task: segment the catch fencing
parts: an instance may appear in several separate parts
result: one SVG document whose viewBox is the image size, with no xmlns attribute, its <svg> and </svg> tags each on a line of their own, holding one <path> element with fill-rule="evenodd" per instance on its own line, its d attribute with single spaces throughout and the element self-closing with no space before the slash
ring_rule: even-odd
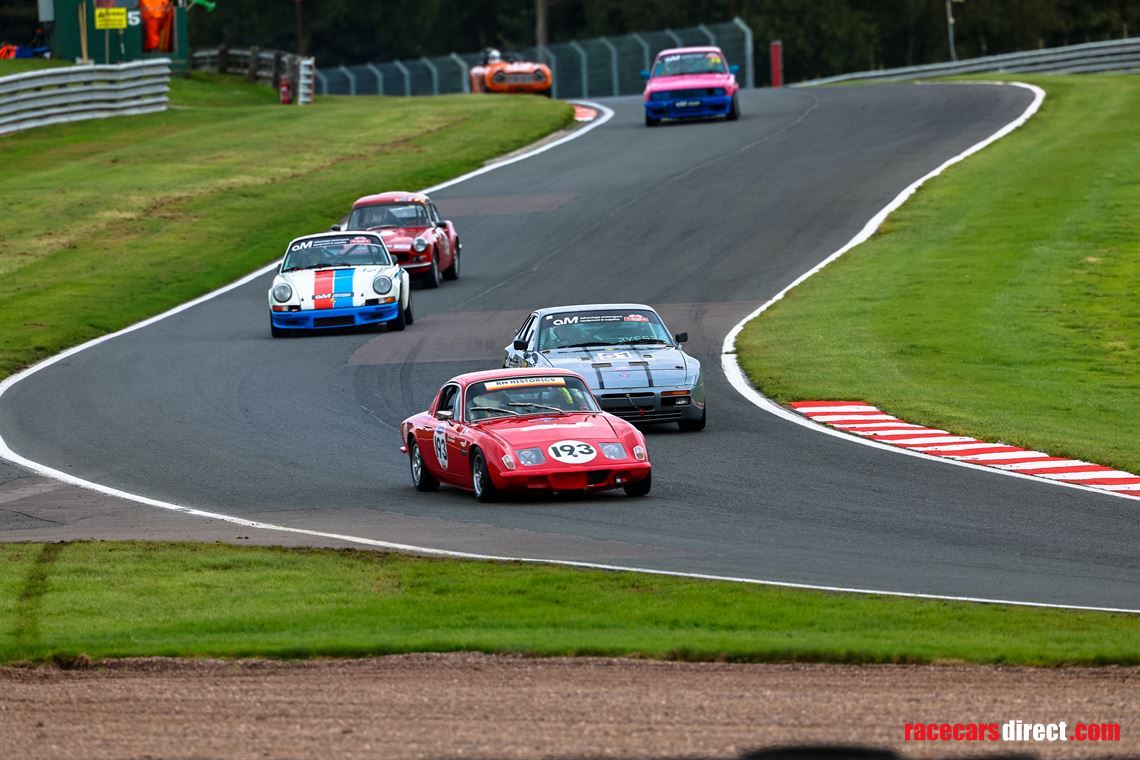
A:
<svg viewBox="0 0 1140 760">
<path fill-rule="evenodd" d="M 981 57 L 957 61 L 917 66 L 851 73 L 801 82 L 793 86 L 811 86 L 861 80 L 897 80 L 937 78 L 975 73 L 1086 73 L 1113 72 L 1140 73 L 1140 38 L 1125 39 L 1090 43 Z"/>
<path fill-rule="evenodd" d="M 167 108 L 171 67 L 171 59 L 163 58 L 129 63 L 106 65 L 82 65 L 47 69 L 0 77 L 0 134 L 51 124 L 123 115 L 141 114 L 162 111 Z"/>
<path fill-rule="evenodd" d="M 640 72 L 649 68 L 657 52 L 665 48 L 705 45 L 714 45 L 722 48 L 730 64 L 740 64 L 742 85 L 754 88 L 755 81 L 752 31 L 740 18 L 725 23 L 587 39 L 505 51 L 519 53 L 524 59 L 546 63 L 551 67 L 553 83 L 552 96 L 558 98 L 584 98 L 639 94 L 645 89 Z M 412 96 L 470 92 L 469 69 L 482 62 L 482 51 L 470 53 L 316 69 L 317 87 L 319 94 Z"/>
<path fill-rule="evenodd" d="M 313 100 L 316 67 L 314 59 L 280 51 L 262 50 L 257 47 L 243 48 L 231 48 L 222 46 L 215 48 L 197 49 L 190 55 L 191 69 L 241 75 L 251 82 L 258 82 L 278 89 L 283 78 L 288 78 L 297 91 L 293 101 L 296 105 L 307 105 Z"/>
</svg>

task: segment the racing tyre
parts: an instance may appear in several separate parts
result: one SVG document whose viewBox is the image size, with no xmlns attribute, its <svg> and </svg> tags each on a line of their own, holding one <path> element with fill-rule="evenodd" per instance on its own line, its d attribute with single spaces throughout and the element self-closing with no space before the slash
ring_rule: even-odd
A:
<svg viewBox="0 0 1140 760">
<path fill-rule="evenodd" d="M 438 267 L 438 252 L 433 252 L 433 258 L 431 268 L 421 276 L 421 283 L 424 288 L 429 289 L 434 289 L 439 287 L 442 281 L 441 273 Z"/>
<path fill-rule="evenodd" d="M 650 492 L 652 483 L 651 484 L 652 477 L 650 472 L 645 479 L 641 480 L 629 485 L 622 487 L 627 495 L 633 497 L 641 497 L 645 496 Z"/>
<path fill-rule="evenodd" d="M 678 421 L 679 429 L 683 432 L 696 432 L 704 430 L 706 426 L 707 416 L 707 407 L 702 413 L 699 419 L 695 420 L 682 420 Z"/>
<path fill-rule="evenodd" d="M 403 309 L 399 309 L 396 318 L 387 322 L 388 331 L 403 331 L 407 324 L 407 317 L 406 319 L 407 310 Z"/>
<path fill-rule="evenodd" d="M 727 121 L 734 121 L 740 118 L 740 110 L 738 98 L 738 95 L 733 95 L 730 110 L 726 117 Z"/>
<path fill-rule="evenodd" d="M 484 454 L 481 450 L 474 450 L 471 461 L 474 494 L 478 501 L 485 503 L 495 501 L 499 496 L 499 491 L 493 484 Z"/>
<path fill-rule="evenodd" d="M 271 334 L 273 338 L 283 338 L 292 336 L 293 331 L 288 329 L 278 327 L 273 324 L 271 319 Z"/>
<path fill-rule="evenodd" d="M 408 304 L 404 312 L 404 320 L 406 325 L 410 325 L 414 323 L 414 317 L 411 298 L 411 294 L 409 292 L 409 297 Z"/>
<path fill-rule="evenodd" d="M 447 269 L 443 271 L 443 278 L 447 280 L 457 280 L 460 273 L 460 268 L 461 250 L 457 245 L 453 259 L 452 265 Z"/>
<path fill-rule="evenodd" d="M 409 456 L 410 468 L 413 484 L 417 491 L 430 492 L 439 490 L 440 482 L 427 470 L 418 446 L 414 439 L 409 439 Z"/>
<path fill-rule="evenodd" d="M 645 125 L 648 127 L 655 127 L 659 125 L 660 119 L 653 118 L 646 114 L 645 119 Z"/>
</svg>

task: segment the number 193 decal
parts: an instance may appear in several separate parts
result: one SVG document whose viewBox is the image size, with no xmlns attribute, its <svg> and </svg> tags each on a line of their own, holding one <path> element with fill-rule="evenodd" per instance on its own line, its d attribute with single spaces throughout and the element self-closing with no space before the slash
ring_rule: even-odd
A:
<svg viewBox="0 0 1140 760">
<path fill-rule="evenodd" d="M 551 458 L 564 463 L 575 464 L 590 462 L 597 457 L 597 450 L 590 444 L 575 440 L 562 440 L 549 446 L 547 451 Z"/>
</svg>

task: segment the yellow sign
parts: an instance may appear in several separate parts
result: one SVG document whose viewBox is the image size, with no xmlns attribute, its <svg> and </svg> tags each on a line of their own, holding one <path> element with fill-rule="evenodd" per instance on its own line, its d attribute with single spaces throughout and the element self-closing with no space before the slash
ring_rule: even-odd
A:
<svg viewBox="0 0 1140 760">
<path fill-rule="evenodd" d="M 123 29 L 127 28 L 127 8 L 95 8 L 95 29 L 100 30 Z"/>
</svg>

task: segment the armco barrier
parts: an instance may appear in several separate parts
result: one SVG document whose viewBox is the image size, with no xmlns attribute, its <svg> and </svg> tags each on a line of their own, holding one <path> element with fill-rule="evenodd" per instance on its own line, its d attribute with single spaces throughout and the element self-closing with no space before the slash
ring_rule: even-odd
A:
<svg viewBox="0 0 1140 760">
<path fill-rule="evenodd" d="M 755 87 L 752 31 L 741 19 L 737 18 L 731 22 L 549 44 L 540 49 L 532 47 L 508 50 L 529 59 L 551 65 L 553 76 L 553 96 L 557 98 L 580 98 L 640 94 L 645 87 L 639 71 L 649 68 L 656 53 L 663 48 L 684 46 L 715 45 L 723 49 L 729 62 L 741 66 L 740 82 L 747 87 Z M 468 68 L 481 62 L 482 53 L 476 52 L 320 69 L 316 73 L 319 94 L 366 95 L 436 95 L 469 91 Z"/>
<path fill-rule="evenodd" d="M 89 65 L 55 68 L 12 75 L 0 79 L 0 134 L 51 124 L 123 115 L 141 114 L 166 110 L 171 72 L 170 59 L 163 58 L 115 65 Z"/>
<path fill-rule="evenodd" d="M 810 86 L 861 80 L 896 80 L 943 77 L 974 73 L 1059 73 L 1134 72 L 1140 71 L 1140 37 L 1098 42 L 981 57 L 957 61 L 917 66 L 851 73 L 801 82 L 793 86 Z"/>
</svg>

